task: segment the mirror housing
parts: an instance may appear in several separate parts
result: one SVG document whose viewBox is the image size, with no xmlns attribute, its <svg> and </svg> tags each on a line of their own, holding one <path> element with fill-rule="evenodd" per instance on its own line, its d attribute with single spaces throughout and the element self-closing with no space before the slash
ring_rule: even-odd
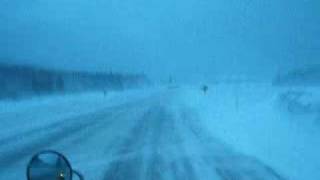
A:
<svg viewBox="0 0 320 180">
<path fill-rule="evenodd" d="M 30 180 L 72 180 L 73 176 L 74 175 L 78 177 L 77 179 L 84 180 L 83 176 L 79 173 L 73 170 L 70 163 L 66 157 L 60 153 L 55 151 L 47 150 L 49 151 L 44 151 L 40 152 L 33 156 L 29 163 L 28 162 L 27 171 L 27 179 Z"/>
</svg>

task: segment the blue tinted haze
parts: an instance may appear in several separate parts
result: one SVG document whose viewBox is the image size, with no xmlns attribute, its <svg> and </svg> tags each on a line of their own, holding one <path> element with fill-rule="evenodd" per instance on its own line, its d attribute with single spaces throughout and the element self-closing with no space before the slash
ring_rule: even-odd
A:
<svg viewBox="0 0 320 180">
<path fill-rule="evenodd" d="M 31 1 L 1 0 L 0 5 L 0 54 L 2 61 L 37 64 L 44 66 L 73 69 L 96 70 L 110 70 L 126 72 L 144 72 L 155 80 L 163 80 L 172 75 L 176 79 L 192 81 L 199 79 L 209 80 L 215 77 L 241 73 L 250 76 L 269 78 L 270 74 L 284 69 L 307 64 L 313 64 L 319 62 L 320 44 L 318 36 L 320 29 L 320 2 L 316 0 L 275 0 L 261 1 L 245 0 L 241 1 L 235 0 L 165 0 L 161 1 L 149 0 L 65 0 L 43 1 L 37 0 Z"/>
</svg>

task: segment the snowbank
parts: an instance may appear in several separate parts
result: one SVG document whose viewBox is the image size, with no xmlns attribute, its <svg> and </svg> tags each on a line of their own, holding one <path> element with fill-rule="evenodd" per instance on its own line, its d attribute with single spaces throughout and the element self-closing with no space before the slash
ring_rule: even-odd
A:
<svg viewBox="0 0 320 180">
<path fill-rule="evenodd" d="M 211 84 L 207 94 L 202 93 L 199 88 L 190 87 L 183 92 L 185 103 L 197 110 L 205 125 L 213 134 L 232 146 L 237 150 L 243 153 L 254 156 L 275 168 L 288 178 L 296 180 L 305 179 L 315 180 L 320 179 L 320 124 L 316 121 L 319 113 L 307 114 L 300 114 L 290 113 L 281 101 L 282 94 L 288 92 L 288 90 L 274 87 L 268 84 Z M 312 94 L 311 98 L 303 98 L 301 103 L 314 104 L 318 104 L 317 92 Z"/>
</svg>

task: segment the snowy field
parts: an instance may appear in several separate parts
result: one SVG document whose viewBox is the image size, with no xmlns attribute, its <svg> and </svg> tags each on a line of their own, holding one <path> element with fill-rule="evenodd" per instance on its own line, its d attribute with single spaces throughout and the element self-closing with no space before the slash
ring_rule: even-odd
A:
<svg viewBox="0 0 320 180">
<path fill-rule="evenodd" d="M 238 150 L 242 152 L 256 157 L 279 170 L 289 179 L 300 180 L 304 179 L 313 180 L 320 179 L 320 94 L 319 88 L 302 88 L 274 87 L 268 84 L 222 84 L 218 85 L 211 85 L 207 95 L 198 94 L 199 89 L 191 87 L 188 91 L 184 91 L 183 99 L 191 107 L 197 109 L 204 124 L 214 136 L 218 137 Z"/>
<path fill-rule="evenodd" d="M 239 179 L 286 179 L 299 180 L 303 179 L 314 180 L 320 179 L 320 109 L 320 95 L 315 88 L 281 88 L 266 84 L 211 84 L 206 95 L 197 87 L 184 86 L 172 88 L 158 88 L 109 93 L 105 95 L 101 92 L 40 98 L 16 102 L 12 101 L 0 102 L 0 118 L 1 122 L 0 141 L 0 179 L 24 179 L 26 165 L 32 154 L 43 149 L 54 149 L 60 151 L 69 157 L 73 166 L 84 174 L 87 179 L 127 179 L 131 176 L 138 179 L 238 179 L 230 174 L 239 175 Z"/>
</svg>

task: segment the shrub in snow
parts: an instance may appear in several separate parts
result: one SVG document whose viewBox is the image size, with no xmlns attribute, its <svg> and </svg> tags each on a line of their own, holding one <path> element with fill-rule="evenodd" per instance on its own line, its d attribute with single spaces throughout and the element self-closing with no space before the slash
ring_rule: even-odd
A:
<svg viewBox="0 0 320 180">
<path fill-rule="evenodd" d="M 314 94 L 310 92 L 293 90 L 290 90 L 280 94 L 280 101 L 282 105 L 286 107 L 287 110 L 291 113 L 303 114 L 314 113 L 320 112 L 320 99 L 314 96 Z"/>
</svg>

